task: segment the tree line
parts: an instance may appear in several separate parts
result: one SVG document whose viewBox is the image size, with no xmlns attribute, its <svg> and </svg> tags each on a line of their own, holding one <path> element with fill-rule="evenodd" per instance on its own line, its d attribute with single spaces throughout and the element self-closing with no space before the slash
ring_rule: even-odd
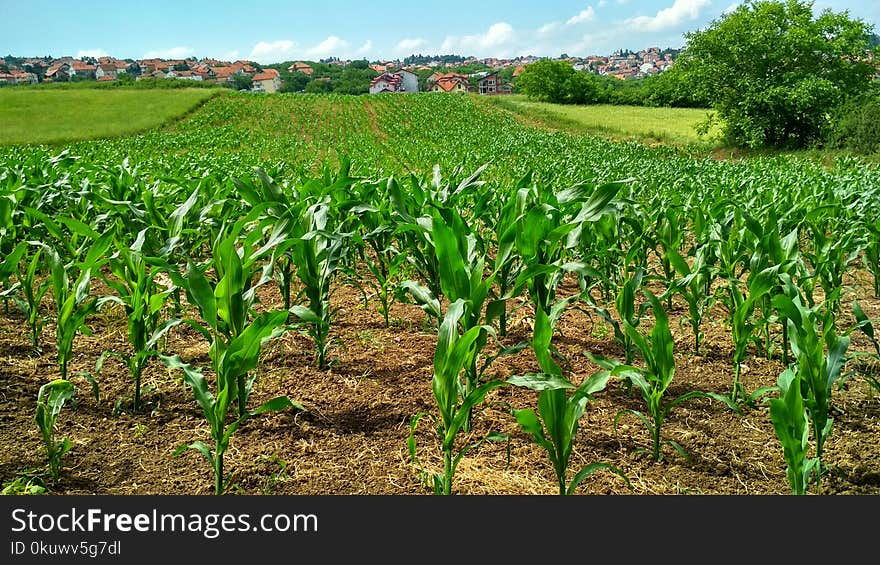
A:
<svg viewBox="0 0 880 565">
<path fill-rule="evenodd" d="M 655 77 L 633 81 L 602 77 L 586 71 L 575 71 L 568 62 L 544 60 L 527 67 L 517 80 L 517 90 L 536 100 L 568 104 L 590 104 L 601 103 L 712 108 L 709 121 L 719 123 L 727 144 L 753 148 L 765 146 L 795 148 L 823 145 L 872 152 L 880 148 L 880 90 L 877 78 L 880 71 L 880 49 L 872 25 L 847 13 L 825 9 L 816 15 L 812 2 L 799 0 L 747 0 L 736 9 L 711 22 L 705 29 L 686 33 L 686 45 L 673 66 Z"/>
</svg>

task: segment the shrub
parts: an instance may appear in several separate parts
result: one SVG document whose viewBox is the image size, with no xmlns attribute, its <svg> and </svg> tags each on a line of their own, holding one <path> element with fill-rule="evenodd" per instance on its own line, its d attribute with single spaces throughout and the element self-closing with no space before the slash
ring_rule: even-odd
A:
<svg viewBox="0 0 880 565">
<path fill-rule="evenodd" d="M 840 106 L 834 114 L 833 125 L 828 141 L 830 146 L 849 149 L 857 153 L 870 154 L 880 150 L 880 86 L 867 93 L 852 99 Z"/>
</svg>

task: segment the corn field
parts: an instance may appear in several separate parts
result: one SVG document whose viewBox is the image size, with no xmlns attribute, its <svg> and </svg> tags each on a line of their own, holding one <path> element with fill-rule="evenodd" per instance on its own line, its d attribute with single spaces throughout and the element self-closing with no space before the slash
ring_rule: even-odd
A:
<svg viewBox="0 0 880 565">
<path fill-rule="evenodd" d="M 880 490 L 880 170 L 850 157 L 829 166 L 788 156 L 724 162 L 684 152 L 535 129 L 473 97 L 288 95 L 260 97 L 232 94 L 216 98 L 174 127 L 134 137 L 50 146 L 0 147 L 0 344 L 3 424 L 0 475 L 8 492 L 177 494 L 877 494 Z"/>
</svg>

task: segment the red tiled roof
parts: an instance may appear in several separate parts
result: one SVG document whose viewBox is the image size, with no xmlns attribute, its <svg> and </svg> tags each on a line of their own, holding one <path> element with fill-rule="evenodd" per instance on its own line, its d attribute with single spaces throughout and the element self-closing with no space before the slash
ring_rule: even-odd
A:
<svg viewBox="0 0 880 565">
<path fill-rule="evenodd" d="M 228 66 L 226 67 L 217 67 L 213 69 L 216 77 L 222 79 L 228 78 L 240 70 L 235 66 Z"/>
<path fill-rule="evenodd" d="M 265 69 L 260 73 L 256 74 L 253 78 L 254 81 L 272 80 L 280 76 L 277 70 L 273 69 Z"/>
<path fill-rule="evenodd" d="M 438 86 L 446 92 L 450 92 L 454 90 L 460 83 L 466 88 L 469 86 L 469 82 L 465 79 L 455 76 L 457 77 L 446 77 L 436 80 L 436 86 Z"/>
<path fill-rule="evenodd" d="M 393 86 L 397 86 L 403 78 L 399 75 L 386 73 L 384 73 L 371 80 L 371 86 L 374 86 L 380 82 L 383 81 Z"/>
</svg>

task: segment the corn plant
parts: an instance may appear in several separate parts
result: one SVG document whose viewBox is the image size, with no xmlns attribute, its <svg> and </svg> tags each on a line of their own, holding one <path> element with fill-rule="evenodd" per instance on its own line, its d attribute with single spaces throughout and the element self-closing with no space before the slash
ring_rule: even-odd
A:
<svg viewBox="0 0 880 565">
<path fill-rule="evenodd" d="M 330 210 L 330 198 L 326 197 L 305 210 L 294 233 L 302 233 L 301 237 L 287 235 L 286 243 L 290 245 L 290 252 L 296 267 L 296 274 L 302 285 L 302 291 L 307 301 L 307 305 L 294 305 L 288 311 L 308 326 L 307 332 L 315 343 L 315 355 L 318 367 L 323 370 L 328 366 L 327 355 L 330 342 L 330 331 L 335 312 L 331 305 L 331 284 L 339 273 L 350 271 L 344 261 L 349 250 L 348 239 L 351 235 L 332 230 L 332 226 L 328 226 L 328 214 Z"/>
<path fill-rule="evenodd" d="M 31 242 L 20 242 L 0 265 L 0 275 L 15 274 L 18 282 L 4 289 L 0 296 L 6 297 L 11 296 L 27 319 L 30 339 L 34 351 L 40 351 L 40 333 L 44 323 L 44 319 L 40 312 L 40 305 L 50 286 L 48 279 L 38 280 L 42 263 L 42 248 Z M 35 248 L 30 255 L 28 249 Z"/>
<path fill-rule="evenodd" d="M 390 308 L 395 299 L 396 292 L 406 259 L 406 254 L 399 251 L 395 244 L 395 225 L 390 204 L 385 200 L 385 193 L 379 191 L 379 186 L 384 183 L 363 183 L 364 191 L 360 196 L 362 203 L 350 210 L 357 220 L 360 229 L 354 234 L 356 246 L 361 260 L 373 278 L 367 278 L 367 283 L 374 288 L 374 297 L 379 301 L 379 310 L 383 317 L 385 328 L 390 327 Z M 365 306 L 367 301 L 365 294 Z"/>
<path fill-rule="evenodd" d="M 765 269 L 750 279 L 746 295 L 740 289 L 738 281 L 728 279 L 726 288 L 721 290 L 720 300 L 726 308 L 734 346 L 733 362 L 734 366 L 734 380 L 730 395 L 730 400 L 753 408 L 758 399 L 768 392 L 772 391 L 774 387 L 762 387 L 751 393 L 747 391 L 741 379 L 741 369 L 747 355 L 749 345 L 757 339 L 756 332 L 761 325 L 769 322 L 765 318 L 755 319 L 755 311 L 758 304 L 769 291 L 778 285 L 779 277 L 779 265 Z"/>
<path fill-rule="evenodd" d="M 56 310 L 55 315 L 57 356 L 60 378 L 66 381 L 68 377 L 68 365 L 71 358 L 75 336 L 80 332 L 91 335 L 86 323 L 88 317 L 98 311 L 101 299 L 90 295 L 91 272 L 99 268 L 107 260 L 102 258 L 112 242 L 113 232 L 109 230 L 94 242 L 83 262 L 75 265 L 64 263 L 54 247 L 41 244 L 46 252 L 51 272 L 51 287 Z"/>
<path fill-rule="evenodd" d="M 208 461 L 214 473 L 214 494 L 221 495 L 225 489 L 223 460 L 233 434 L 247 419 L 266 412 L 282 410 L 289 407 L 304 410 L 301 404 L 292 401 L 285 396 L 273 398 L 253 411 L 241 413 L 230 423 L 227 418 L 231 403 L 246 397 L 245 392 L 239 388 L 242 377 L 255 369 L 264 343 L 282 333 L 286 325 L 287 311 L 266 312 L 247 323 L 243 330 L 227 343 L 218 339 L 210 349 L 211 367 L 215 375 L 215 393 L 211 392 L 207 380 L 198 368 L 184 362 L 177 356 L 159 356 L 169 368 L 184 370 L 184 381 L 189 385 L 209 424 L 211 436 L 214 443 L 213 448 L 200 441 L 181 446 L 175 450 L 175 457 L 189 448 L 198 452 Z M 251 381 L 246 387 L 253 386 Z"/>
<path fill-rule="evenodd" d="M 618 320 L 605 308 L 591 302 L 591 307 L 613 328 L 615 341 L 622 347 L 626 364 L 631 364 L 636 351 L 633 342 L 623 328 L 623 322 L 637 328 L 648 305 L 644 303 L 640 305 L 636 305 L 636 294 L 641 287 L 644 274 L 644 270 L 637 267 L 620 287 L 615 299 L 615 305 L 618 315 Z"/>
<path fill-rule="evenodd" d="M 677 270 L 672 263 L 671 253 L 678 254 L 684 240 L 684 232 L 681 225 L 684 218 L 680 208 L 666 205 L 661 207 L 658 220 L 659 224 L 656 230 L 655 240 L 660 248 L 658 254 L 665 281 L 672 281 Z M 672 295 L 667 293 L 667 308 L 672 309 Z"/>
<path fill-rule="evenodd" d="M 20 282 L 10 283 L 11 278 L 15 275 L 19 275 L 20 264 L 27 251 L 27 242 L 20 242 L 13 248 L 3 253 L 5 258 L 0 262 L 0 296 L 4 301 L 4 307 L 8 314 L 8 299 L 15 296 L 15 292 L 20 286 Z M 4 200 L 0 198 L 0 203 Z"/>
<path fill-rule="evenodd" d="M 258 301 L 256 290 L 272 279 L 272 254 L 285 238 L 284 234 L 274 226 L 269 238 L 261 247 L 257 247 L 263 237 L 263 227 L 271 222 L 264 222 L 250 230 L 245 237 L 240 238 L 241 232 L 252 222 L 249 215 L 238 221 L 215 241 L 212 261 L 205 267 L 199 267 L 189 260 L 185 277 L 181 277 L 175 270 L 169 271 L 175 284 L 185 290 L 189 301 L 197 306 L 202 320 L 188 319 L 182 320 L 203 335 L 210 345 L 209 353 L 216 366 L 221 361 L 225 353 L 239 339 L 247 333 L 254 321 L 254 308 Z M 229 401 L 237 400 L 239 418 L 247 415 L 247 401 L 252 389 L 253 379 L 248 377 L 248 371 L 232 371 L 228 376 L 236 379 L 236 385 L 228 390 L 235 395 Z M 204 276 L 208 266 L 214 268 L 216 280 Z M 283 312 L 273 314 L 273 321 L 287 314 Z M 269 261 L 259 262 L 268 257 Z"/>
<path fill-rule="evenodd" d="M 686 302 L 688 306 L 687 321 L 691 328 L 695 340 L 694 353 L 700 355 L 700 346 L 704 335 L 700 329 L 706 314 L 713 304 L 713 295 L 707 292 L 716 274 L 716 269 L 706 263 L 704 250 L 708 248 L 703 247 L 698 250 L 691 266 L 674 250 L 667 251 L 666 256 L 679 277 L 672 282 L 668 292 L 679 294 Z"/>
<path fill-rule="evenodd" d="M 531 435 L 532 439 L 547 452 L 555 473 L 560 495 L 572 495 L 582 481 L 598 470 L 609 470 L 618 474 L 630 485 L 629 480 L 621 470 L 607 463 L 597 462 L 586 465 L 576 472 L 569 483 L 567 476 L 569 463 L 580 420 L 593 395 L 605 389 L 610 375 L 609 371 L 601 371 L 591 376 L 577 387 L 564 377 L 562 369 L 552 358 L 550 351 L 550 343 L 552 339 L 552 330 L 548 316 L 540 309 L 536 315 L 535 329 L 533 337 L 533 349 L 542 373 L 511 377 L 507 382 L 513 385 L 528 388 L 539 392 L 537 414 L 531 409 L 514 410 L 513 415 L 524 431 Z"/>
<path fill-rule="evenodd" d="M 755 245 L 749 261 L 749 273 L 745 284 L 750 287 L 752 279 L 767 269 L 775 267 L 779 279 L 756 303 L 766 323 L 762 324 L 764 340 L 763 346 L 768 359 L 772 358 L 773 342 L 770 329 L 773 316 L 772 299 L 774 295 L 782 293 L 790 295 L 797 290 L 792 281 L 795 276 L 798 280 L 807 280 L 809 276 L 800 257 L 798 244 L 799 228 L 795 227 L 785 237 L 780 237 L 779 221 L 774 210 L 770 207 L 764 224 L 747 214 L 743 214 L 748 229 L 755 236 Z M 788 364 L 787 325 L 784 319 L 776 319 L 782 325 L 782 342 L 783 364 Z"/>
<path fill-rule="evenodd" d="M 473 348 L 481 333 L 491 328 L 474 327 L 463 333 L 459 333 L 459 322 L 465 312 L 465 301 L 459 298 L 449 306 L 445 313 L 440 327 L 434 357 L 434 372 L 432 380 L 432 391 L 440 414 L 439 418 L 432 416 L 441 447 L 444 463 L 443 474 L 433 474 L 434 493 L 440 495 L 451 495 L 453 491 L 453 481 L 456 468 L 466 453 L 487 439 L 497 440 L 502 436 L 492 433 L 476 442 L 460 448 L 456 447 L 456 438 L 464 428 L 473 408 L 481 403 L 490 390 L 506 385 L 503 381 L 492 380 L 476 387 L 466 396 L 462 395 L 461 374 L 473 353 Z M 416 448 L 414 433 L 418 422 L 425 413 L 417 413 L 411 421 L 408 448 L 414 463 Z"/>
<path fill-rule="evenodd" d="M 855 233 L 848 230 L 829 230 L 826 223 L 816 222 L 807 222 L 812 238 L 812 247 L 810 252 L 804 253 L 811 265 L 814 277 L 817 278 L 824 292 L 827 307 L 836 314 L 840 307 L 839 299 L 828 299 L 835 295 L 835 291 L 843 287 L 843 276 L 849 265 L 860 253 L 858 246 L 854 245 Z M 812 293 L 808 297 L 812 306 L 813 302 Z"/>
<path fill-rule="evenodd" d="M 442 296 L 440 281 L 440 267 L 429 232 L 424 229 L 426 222 L 430 222 L 430 216 L 423 215 L 433 207 L 453 207 L 469 191 L 481 187 L 484 183 L 477 179 L 484 169 L 485 165 L 454 188 L 442 181 L 439 166 L 435 166 L 431 181 L 427 183 L 411 175 L 405 190 L 396 179 L 390 178 L 387 185 L 387 193 L 392 205 L 394 222 L 396 226 L 395 233 L 400 243 L 400 247 L 407 250 L 407 260 L 417 273 L 432 295 L 436 297 Z M 428 311 L 429 315 L 436 316 L 438 325 L 442 322 L 440 312 Z"/>
<path fill-rule="evenodd" d="M 171 328 L 180 323 L 180 319 L 162 320 L 161 313 L 167 299 L 174 291 L 176 287 L 162 288 L 156 280 L 157 275 L 165 271 L 163 267 L 149 266 L 142 253 L 142 249 L 147 230 L 143 229 L 138 235 L 137 240 L 129 247 L 116 242 L 117 252 L 108 261 L 113 277 L 102 276 L 108 286 L 114 290 L 117 294 L 106 299 L 123 306 L 127 320 L 127 334 L 132 353 L 109 352 L 123 359 L 127 366 L 135 387 L 133 398 L 133 410 L 138 411 L 141 407 L 141 377 L 150 357 L 155 356 L 157 343 Z"/>
<path fill-rule="evenodd" d="M 686 401 L 697 398 L 707 398 L 721 401 L 734 410 L 738 410 L 737 405 L 724 395 L 710 392 L 692 391 L 670 400 L 665 399 L 665 394 L 674 376 L 675 366 L 673 351 L 673 341 L 666 312 L 657 297 L 645 289 L 643 291 L 651 306 L 655 320 L 654 326 L 649 336 L 644 336 L 632 326 L 624 322 L 625 329 L 638 349 L 644 361 L 644 368 L 623 364 L 615 360 L 602 358 L 587 354 L 589 358 L 610 372 L 611 376 L 628 379 L 639 390 L 646 405 L 647 413 L 629 409 L 618 412 L 614 419 L 615 430 L 621 417 L 627 414 L 635 416 L 645 425 L 649 432 L 652 446 L 650 450 L 640 450 L 649 453 L 656 462 L 662 459 L 661 445 L 667 444 L 671 446 L 684 457 L 688 458 L 686 452 L 682 446 L 673 440 L 663 440 L 662 427 L 673 408 Z"/>
<path fill-rule="evenodd" d="M 864 352 L 854 352 L 853 355 L 858 356 L 870 355 L 880 362 L 880 341 L 875 331 L 873 323 L 868 317 L 857 301 L 853 301 L 852 308 L 856 323 L 852 330 L 858 329 L 869 339 L 875 350 L 876 354 L 871 354 Z M 875 374 L 866 369 L 863 373 L 869 385 L 878 392 L 880 392 L 880 378 Z"/>
<path fill-rule="evenodd" d="M 494 241 L 496 250 L 493 267 L 498 287 L 498 295 L 502 297 L 507 295 L 511 288 L 516 284 L 516 280 L 522 267 L 522 262 L 514 251 L 515 234 L 519 227 L 519 219 L 524 213 L 529 201 L 529 192 L 526 188 L 531 182 L 531 172 L 510 189 L 504 192 L 495 192 L 493 200 L 499 201 L 497 211 L 491 227 L 494 232 Z M 508 316 L 507 302 L 503 301 L 499 315 L 499 335 L 507 336 Z"/>
<path fill-rule="evenodd" d="M 865 247 L 864 254 L 864 262 L 866 267 L 873 277 L 874 283 L 874 297 L 880 299 L 880 219 L 877 219 L 872 222 L 866 222 L 868 237 Z"/>
<path fill-rule="evenodd" d="M 62 458 L 72 447 L 70 440 L 66 437 L 59 440 L 55 439 L 54 430 L 57 419 L 65 403 L 73 397 L 75 390 L 72 382 L 62 379 L 57 379 L 41 386 L 38 392 L 35 416 L 35 422 L 39 429 L 45 448 L 51 476 L 54 480 L 58 479 L 63 466 Z"/>
<path fill-rule="evenodd" d="M 807 412 L 802 395 L 800 378 L 792 369 L 787 369 L 780 375 L 777 385 L 781 396 L 769 399 L 769 412 L 776 435 L 782 445 L 784 459 L 787 465 L 786 474 L 793 495 L 802 495 L 806 494 L 812 474 L 818 470 L 819 458 L 807 458 L 809 447 L 809 429 Z"/>
<path fill-rule="evenodd" d="M 786 295 L 774 296 L 774 306 L 786 316 L 789 327 L 790 345 L 796 361 L 795 370 L 802 389 L 803 398 L 809 417 L 816 446 L 816 455 L 819 467 L 816 482 L 817 490 L 819 486 L 819 479 L 823 473 L 822 462 L 825 442 L 831 433 L 833 422 L 831 415 L 831 399 L 833 386 L 840 378 L 850 340 L 848 335 L 839 336 L 836 332 L 833 313 L 830 308 L 822 310 L 819 306 L 811 308 L 804 305 L 799 295 L 793 300 Z"/>
<path fill-rule="evenodd" d="M 305 208 L 309 205 L 310 198 L 305 186 L 299 190 L 283 185 L 279 185 L 262 167 L 254 167 L 255 171 L 259 180 L 258 184 L 247 178 L 239 179 L 233 179 L 233 183 L 241 197 L 253 208 L 265 208 L 265 214 L 290 229 L 297 224 Z M 289 309 L 292 305 L 292 290 L 295 268 L 293 260 L 288 249 L 286 252 L 277 254 L 275 276 L 278 282 L 285 309 Z M 303 232 L 295 235 L 302 236 Z"/>
<path fill-rule="evenodd" d="M 540 192 L 535 185 L 530 188 L 528 210 L 519 218 L 520 228 L 507 237 L 513 238 L 515 249 L 523 263 L 523 268 L 513 288 L 504 298 L 516 297 L 526 288 L 535 311 L 542 310 L 549 316 L 551 327 L 555 325 L 567 306 L 577 300 L 577 294 L 562 300 L 556 300 L 556 291 L 566 273 L 574 272 L 585 276 L 591 272 L 588 266 L 582 263 L 567 260 L 571 249 L 576 247 L 584 223 L 597 221 L 609 211 L 609 205 L 623 186 L 623 182 L 606 183 L 591 191 L 587 185 L 580 185 L 555 193 L 548 191 Z"/>
<path fill-rule="evenodd" d="M 29 208 L 25 208 L 28 220 L 33 225 L 29 232 L 29 238 L 37 239 L 45 243 L 49 242 L 58 251 L 60 255 L 72 261 L 76 261 L 86 254 L 93 241 L 97 240 L 101 235 L 84 222 L 74 217 L 60 215 L 53 218 L 39 210 Z"/>
<path fill-rule="evenodd" d="M 446 208 L 433 211 L 430 222 L 425 222 L 425 229 L 429 232 L 437 257 L 439 268 L 441 290 L 446 298 L 451 301 L 462 300 L 463 312 L 458 321 L 464 334 L 476 327 L 480 330 L 469 354 L 464 368 L 465 378 L 461 396 L 466 397 L 479 386 L 481 376 L 487 365 L 479 369 L 479 353 L 485 345 L 490 334 L 495 334 L 490 324 L 498 317 L 503 306 L 503 300 L 489 301 L 489 295 L 495 280 L 495 272 L 485 275 L 486 261 L 485 254 L 479 250 L 475 236 L 461 214 L 455 210 Z M 427 310 L 438 304 L 440 297 L 431 296 L 428 289 L 422 287 L 421 292 L 416 292 L 412 295 Z M 419 291 L 416 281 L 408 281 L 405 288 Z M 465 431 L 469 431 L 470 417 L 465 420 Z"/>
</svg>

